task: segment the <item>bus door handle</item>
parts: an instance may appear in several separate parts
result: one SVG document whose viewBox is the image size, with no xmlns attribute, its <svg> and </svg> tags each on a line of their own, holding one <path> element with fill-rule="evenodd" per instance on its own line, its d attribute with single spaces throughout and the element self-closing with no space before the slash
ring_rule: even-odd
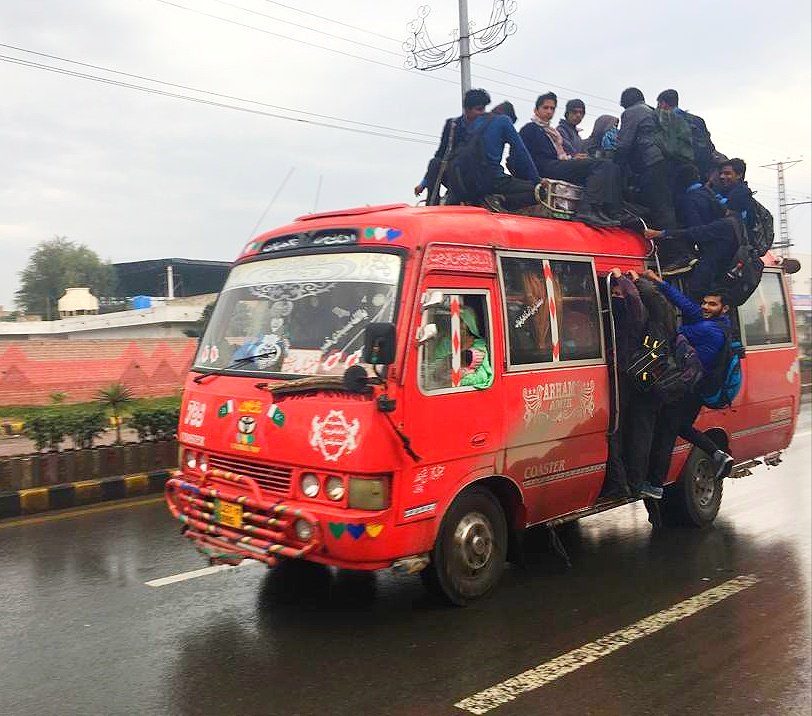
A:
<svg viewBox="0 0 812 716">
<path fill-rule="evenodd" d="M 472 446 L 476 447 L 480 447 L 485 445 L 487 441 L 489 433 L 485 432 L 475 434 L 471 439 Z"/>
</svg>

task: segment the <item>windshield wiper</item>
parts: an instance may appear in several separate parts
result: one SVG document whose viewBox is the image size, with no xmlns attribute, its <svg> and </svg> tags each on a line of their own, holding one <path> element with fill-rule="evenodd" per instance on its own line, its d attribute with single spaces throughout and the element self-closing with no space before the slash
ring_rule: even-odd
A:
<svg viewBox="0 0 812 716">
<path fill-rule="evenodd" d="M 211 375 L 221 375 L 223 371 L 234 369 L 246 363 L 259 359 L 269 357 L 274 357 L 278 355 L 278 351 L 269 351 L 248 356 L 244 356 L 234 360 L 222 369 L 215 370 L 205 373 L 200 374 L 193 379 L 193 382 L 198 383 L 202 382 L 202 380 Z"/>
</svg>

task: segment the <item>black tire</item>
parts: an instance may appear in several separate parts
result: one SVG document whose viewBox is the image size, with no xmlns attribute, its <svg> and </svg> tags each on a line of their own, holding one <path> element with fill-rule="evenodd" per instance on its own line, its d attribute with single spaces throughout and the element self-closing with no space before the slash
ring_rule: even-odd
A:
<svg viewBox="0 0 812 716">
<path fill-rule="evenodd" d="M 474 487 L 463 492 L 454 501 L 445 514 L 431 555 L 431 563 L 420 573 L 424 583 L 431 591 L 439 594 L 455 605 L 464 606 L 470 602 L 485 595 L 496 586 L 504 569 L 508 544 L 508 533 L 505 515 L 499 503 L 489 490 Z"/>
<path fill-rule="evenodd" d="M 711 525 L 719 512 L 723 490 L 723 481 L 715 479 L 715 469 L 711 459 L 704 451 L 694 447 L 676 483 L 665 488 L 661 506 L 662 523 L 667 526 L 686 526 L 704 528 Z"/>
</svg>

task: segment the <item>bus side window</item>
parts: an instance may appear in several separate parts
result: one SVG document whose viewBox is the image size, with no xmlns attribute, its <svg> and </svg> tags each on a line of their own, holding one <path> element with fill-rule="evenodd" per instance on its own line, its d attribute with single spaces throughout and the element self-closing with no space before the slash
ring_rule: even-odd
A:
<svg viewBox="0 0 812 716">
<path fill-rule="evenodd" d="M 600 359 L 602 354 L 600 331 L 599 307 L 592 264 L 588 261 L 502 256 L 501 263 L 507 313 L 510 366 L 524 366 L 562 361 L 575 361 Z"/>
<path fill-rule="evenodd" d="M 490 326 L 486 298 L 484 294 L 453 293 L 449 291 L 444 293 L 442 303 L 428 308 L 424 315 L 423 326 L 433 324 L 437 330 L 436 336 L 424 342 L 420 347 L 419 364 L 419 375 L 420 387 L 425 391 L 444 391 L 476 388 L 481 389 L 489 387 L 493 380 Z M 459 303 L 460 313 L 461 362 L 458 384 L 454 385 L 452 373 L 453 350 L 452 307 L 455 301 Z"/>
<path fill-rule="evenodd" d="M 764 270 L 760 283 L 756 290 L 739 309 L 740 317 L 748 348 L 760 346 L 792 343 L 787 307 L 780 272 Z"/>
</svg>

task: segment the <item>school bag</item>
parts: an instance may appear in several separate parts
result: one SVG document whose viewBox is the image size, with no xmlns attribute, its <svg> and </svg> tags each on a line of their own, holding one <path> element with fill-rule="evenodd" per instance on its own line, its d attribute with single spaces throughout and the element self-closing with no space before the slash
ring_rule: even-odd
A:
<svg viewBox="0 0 812 716">
<path fill-rule="evenodd" d="M 475 201 L 490 193 L 492 189 L 492 181 L 490 177 L 488 162 L 483 139 L 484 131 L 493 119 L 494 115 L 486 114 L 482 123 L 473 133 L 469 133 L 465 141 L 455 148 L 449 157 L 446 173 L 445 183 L 459 201 Z"/>
<path fill-rule="evenodd" d="M 682 116 L 690 128 L 692 141 L 692 146 L 696 163 L 701 171 L 706 171 L 712 165 L 712 154 L 715 149 L 704 121 L 699 117 L 685 111 Z"/>
<path fill-rule="evenodd" d="M 774 240 L 774 222 L 773 217 L 770 211 L 754 198 L 751 198 L 751 212 L 752 210 L 751 224 L 748 228 L 749 242 L 752 246 L 759 256 L 764 256 L 771 247 Z"/>
<path fill-rule="evenodd" d="M 664 375 L 668 367 L 669 349 L 668 342 L 657 338 L 651 334 L 646 334 L 643 339 L 641 347 L 632 354 L 626 372 L 635 387 L 642 392 L 649 392 L 652 388 Z"/>
<path fill-rule="evenodd" d="M 764 268 L 764 264 L 760 257 L 759 250 L 751 242 L 752 232 L 746 230 L 741 221 L 731 218 L 739 245 L 727 270 L 721 281 L 721 287 L 727 296 L 731 306 L 739 306 L 745 303 L 759 285 Z"/>
<path fill-rule="evenodd" d="M 677 402 L 690 393 L 705 374 L 700 360 L 694 349 L 683 334 L 677 334 L 674 343 L 674 347 L 665 372 L 661 379 L 654 385 L 653 392 L 663 403 L 669 404 Z"/>
<path fill-rule="evenodd" d="M 654 110 L 656 122 L 655 142 L 666 158 L 691 163 L 695 163 L 695 158 L 692 141 L 692 134 L 691 129 L 686 121 L 674 111 L 662 109 Z"/>
<path fill-rule="evenodd" d="M 723 409 L 730 406 L 739 392 L 742 382 L 742 373 L 741 358 L 743 347 L 740 341 L 732 339 L 730 328 L 725 328 L 725 341 L 713 370 L 704 376 L 697 386 L 697 392 L 706 407 L 713 409 Z"/>
</svg>

